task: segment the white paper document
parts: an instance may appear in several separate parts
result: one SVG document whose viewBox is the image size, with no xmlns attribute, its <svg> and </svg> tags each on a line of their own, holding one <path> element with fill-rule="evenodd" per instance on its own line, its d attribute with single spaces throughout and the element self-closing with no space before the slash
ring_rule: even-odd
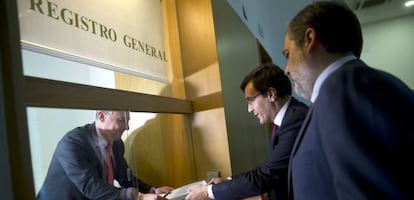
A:
<svg viewBox="0 0 414 200">
<path fill-rule="evenodd" d="M 198 185 L 207 185 L 207 182 L 205 180 L 199 181 L 188 184 L 175 189 L 172 192 L 164 197 L 170 200 L 183 200 L 188 193 L 187 191 L 190 187 Z M 164 196 L 163 194 L 162 196 Z"/>
</svg>

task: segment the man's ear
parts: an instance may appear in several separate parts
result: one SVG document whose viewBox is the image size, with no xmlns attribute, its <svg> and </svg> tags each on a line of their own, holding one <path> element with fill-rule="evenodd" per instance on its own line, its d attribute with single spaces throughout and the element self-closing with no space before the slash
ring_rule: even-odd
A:
<svg viewBox="0 0 414 200">
<path fill-rule="evenodd" d="M 271 87 L 267 90 L 268 95 L 268 99 L 269 98 L 271 102 L 275 102 L 277 98 L 277 92 L 275 88 Z"/>
<path fill-rule="evenodd" d="M 307 53 L 308 53 L 315 49 L 319 43 L 317 42 L 319 42 L 317 37 L 316 32 L 314 28 L 307 28 L 305 32 L 305 42 L 304 47 Z"/>
<path fill-rule="evenodd" d="M 99 111 L 97 114 L 97 118 L 98 120 L 103 122 L 105 119 L 105 112 L 103 111 Z"/>
</svg>

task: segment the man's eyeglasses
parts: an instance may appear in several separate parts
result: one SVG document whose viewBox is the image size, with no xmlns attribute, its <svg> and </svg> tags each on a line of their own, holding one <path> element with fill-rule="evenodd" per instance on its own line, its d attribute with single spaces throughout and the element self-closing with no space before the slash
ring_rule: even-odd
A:
<svg viewBox="0 0 414 200">
<path fill-rule="evenodd" d="M 251 97 L 246 97 L 246 100 L 248 104 L 249 104 L 253 103 L 258 96 L 261 95 L 260 93 L 256 95 Z"/>
</svg>

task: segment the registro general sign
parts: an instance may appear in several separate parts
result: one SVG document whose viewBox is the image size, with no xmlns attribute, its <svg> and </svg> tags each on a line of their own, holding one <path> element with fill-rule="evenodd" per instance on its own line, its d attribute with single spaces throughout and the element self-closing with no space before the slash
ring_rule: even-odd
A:
<svg viewBox="0 0 414 200">
<path fill-rule="evenodd" d="M 164 49 L 161 6 L 161 2 L 157 0 L 123 0 L 119 1 L 107 0 L 24 0 L 18 0 L 19 18 L 22 46 L 43 53 L 55 55 L 70 59 L 74 58 L 78 61 L 89 63 L 93 63 L 99 67 L 108 68 L 115 71 L 119 71 L 164 82 L 168 81 L 167 65 L 168 57 Z"/>
</svg>

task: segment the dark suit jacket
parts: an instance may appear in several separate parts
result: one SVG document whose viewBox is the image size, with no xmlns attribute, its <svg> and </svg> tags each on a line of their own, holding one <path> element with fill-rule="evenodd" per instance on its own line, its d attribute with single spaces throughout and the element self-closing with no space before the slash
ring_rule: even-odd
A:
<svg viewBox="0 0 414 200">
<path fill-rule="evenodd" d="M 95 122 L 84 126 L 76 128 L 68 132 L 61 140 L 58 144 L 55 151 L 46 177 L 38 196 L 40 200 L 62 200 L 103 199 L 107 200 L 112 199 L 123 199 L 126 193 L 126 187 L 137 187 L 138 184 L 141 192 L 148 192 L 152 187 L 139 180 L 132 176 L 128 177 L 128 173 L 129 169 L 124 158 L 124 145 L 122 140 L 116 141 L 113 144 L 114 177 L 124 189 L 120 189 L 108 184 L 103 176 L 102 171 L 101 154 L 96 142 L 97 132 L 96 134 Z"/>
<path fill-rule="evenodd" d="M 232 181 L 223 182 L 212 186 L 212 189 L 216 200 L 241 199 L 262 194 L 269 191 L 270 189 L 274 189 L 278 199 L 287 199 L 287 176 L 289 159 L 294 142 L 308 110 L 307 106 L 293 98 L 292 97 L 279 130 L 276 138 L 270 143 L 272 144 L 271 148 L 272 150 L 266 162 L 262 165 L 254 169 L 234 177 Z"/>
<path fill-rule="evenodd" d="M 414 165 L 412 160 L 414 153 L 414 94 L 408 87 L 399 80 L 391 75 L 369 67 L 360 60 L 354 60 L 347 63 L 329 76 L 321 86 L 319 94 L 310 111 L 293 149 L 290 167 L 290 185 L 293 189 L 294 199 L 318 200 L 351 199 L 414 199 L 414 191 L 411 183 L 414 179 Z"/>
</svg>

